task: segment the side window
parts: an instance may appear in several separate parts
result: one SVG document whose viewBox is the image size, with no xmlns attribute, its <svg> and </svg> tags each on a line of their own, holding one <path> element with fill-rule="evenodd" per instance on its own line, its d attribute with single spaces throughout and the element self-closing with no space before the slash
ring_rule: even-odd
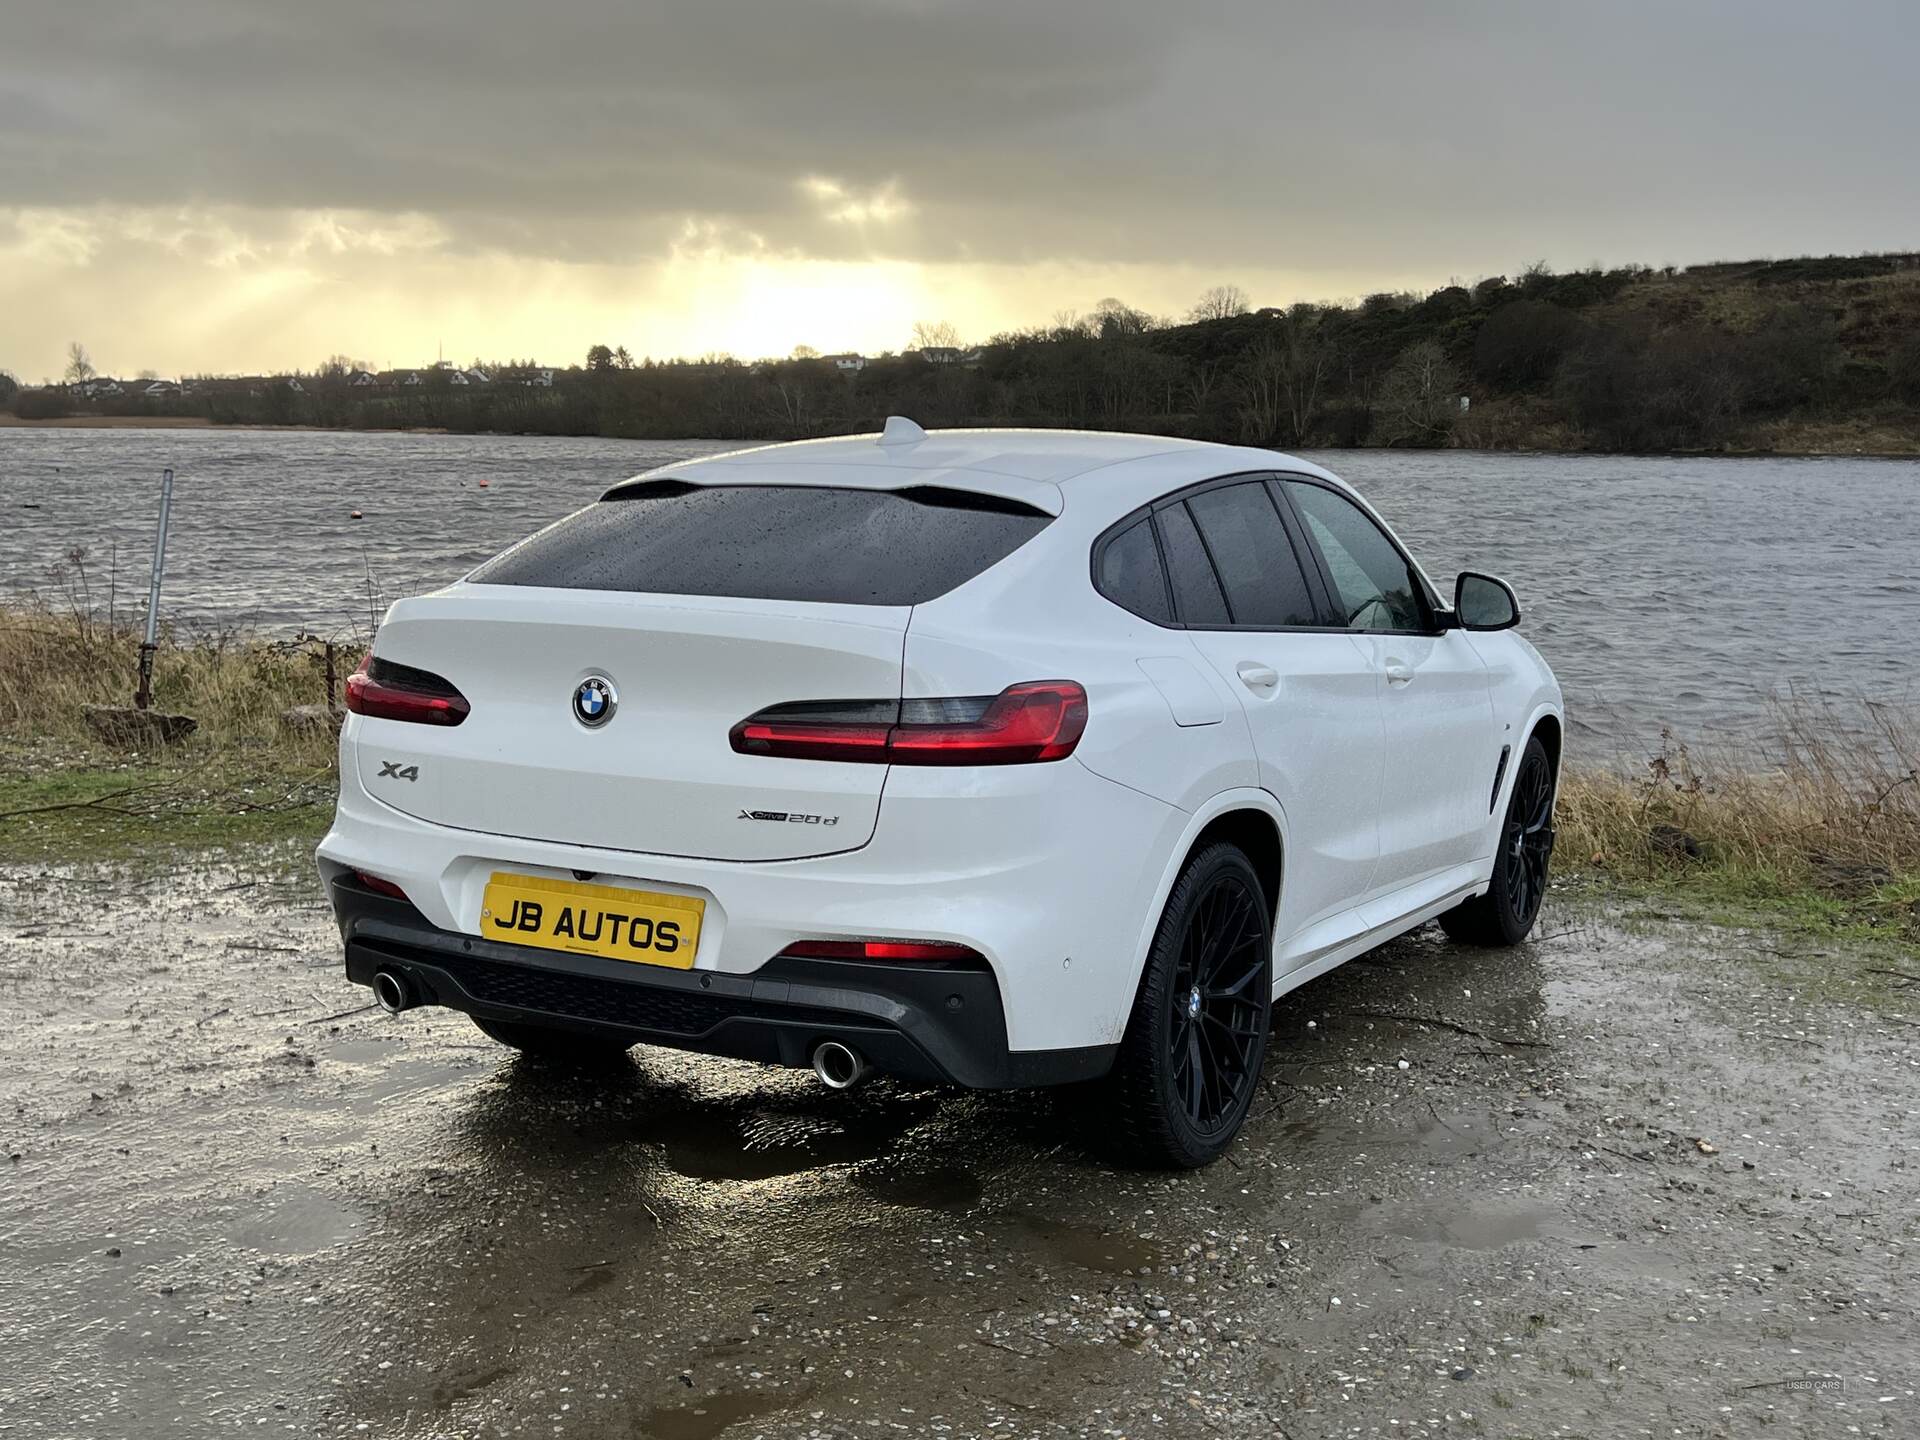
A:
<svg viewBox="0 0 1920 1440">
<path fill-rule="evenodd" d="M 1180 621 L 1192 625 L 1219 625 L 1229 623 L 1229 614 L 1210 560 L 1184 504 L 1173 504 L 1155 512 Z"/>
<path fill-rule="evenodd" d="M 1159 624 L 1168 624 L 1172 617 L 1167 581 L 1149 519 L 1143 518 L 1107 542 L 1100 554 L 1095 581 L 1097 590 L 1108 599 L 1140 617 Z"/>
<path fill-rule="evenodd" d="M 1418 575 L 1373 520 L 1346 498 L 1325 487 L 1289 480 L 1286 485 L 1329 569 L 1343 621 L 1350 630 L 1430 630 L 1431 618 Z"/>
<path fill-rule="evenodd" d="M 1204 491 L 1188 498 L 1188 507 L 1205 540 L 1225 591 L 1234 624 L 1267 627 L 1313 626 L 1320 622 L 1300 563 L 1265 482 L 1253 481 Z"/>
</svg>

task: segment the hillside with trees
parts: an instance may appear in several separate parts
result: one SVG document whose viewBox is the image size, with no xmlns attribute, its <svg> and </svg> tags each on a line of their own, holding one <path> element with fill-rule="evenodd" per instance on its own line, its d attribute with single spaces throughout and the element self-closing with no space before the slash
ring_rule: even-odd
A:
<svg viewBox="0 0 1920 1440">
<path fill-rule="evenodd" d="M 624 346 L 594 344 L 583 362 L 532 384 L 530 362 L 423 369 L 410 384 L 364 378 L 341 356 L 311 375 L 250 384 L 208 379 L 173 393 L 80 399 L 72 386 L 21 390 L 0 401 L 24 417 L 93 412 L 203 416 L 215 422 L 647 437 L 782 439 L 876 429 L 888 413 L 908 414 L 930 426 L 981 424 L 1144 430 L 1287 448 L 1375 446 L 1518 448 L 1612 451 L 1920 452 L 1920 254 L 1896 254 L 1554 273 L 1544 266 L 1425 294 L 1375 294 L 1357 302 L 1254 310 L 1234 286 L 1211 289 L 1184 320 L 1162 320 L 1111 299 L 1089 313 L 964 349 L 949 325 L 919 326 L 914 349 L 874 358 L 820 356 L 804 346 L 784 361 L 635 361 Z"/>
</svg>

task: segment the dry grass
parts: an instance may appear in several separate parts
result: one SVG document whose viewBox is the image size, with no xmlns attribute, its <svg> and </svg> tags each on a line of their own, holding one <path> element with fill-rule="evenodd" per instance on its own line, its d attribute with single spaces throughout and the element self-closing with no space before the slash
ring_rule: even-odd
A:
<svg viewBox="0 0 1920 1440">
<path fill-rule="evenodd" d="M 328 698 L 324 643 L 315 641 L 273 641 L 242 633 L 183 636 L 163 630 L 153 669 L 153 709 L 194 716 L 200 727 L 173 758 L 187 762 L 233 752 L 251 752 L 279 767 L 326 766 L 335 744 L 326 730 L 293 732 L 280 717 L 292 705 L 324 705 Z M 14 743 L 50 742 L 65 750 L 96 748 L 99 743 L 86 724 L 83 706 L 130 704 L 136 687 L 141 634 L 125 614 L 112 623 L 84 609 L 33 598 L 0 608 L 0 735 Z M 335 648 L 336 682 L 342 681 L 360 655 L 350 644 Z"/>
<path fill-rule="evenodd" d="M 1645 879 L 1677 874 L 1771 876 L 1779 885 L 1856 893 L 1920 877 L 1920 738 L 1910 716 L 1888 706 L 1864 705 L 1867 727 L 1841 725 L 1834 711 L 1819 704 L 1794 703 L 1778 707 L 1774 739 L 1762 756 L 1704 755 L 1668 735 L 1639 777 L 1574 768 L 1564 777 L 1557 813 L 1560 861 Z"/>
</svg>

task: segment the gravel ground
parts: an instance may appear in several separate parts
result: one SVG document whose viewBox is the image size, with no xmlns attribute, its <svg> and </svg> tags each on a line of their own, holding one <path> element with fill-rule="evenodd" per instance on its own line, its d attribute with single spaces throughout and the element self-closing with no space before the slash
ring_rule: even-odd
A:
<svg viewBox="0 0 1920 1440">
<path fill-rule="evenodd" d="M 1306 987 L 1279 1006 L 1265 1095 L 1231 1160 L 1192 1176 L 1118 1172 L 1097 1158 L 1098 1110 L 1050 1095 L 979 1096 L 876 1082 L 836 1096 L 797 1074 L 644 1049 L 609 1073 L 557 1071 L 511 1057 L 447 1011 L 382 1017 L 339 975 L 336 937 L 310 877 L 187 862 L 162 872 L 0 870 L 0 1316 L 0 1434 L 30 1436 L 274 1433 L 394 1436 L 1218 1435 L 1767 1436 L 1920 1434 L 1920 1338 L 1910 1266 L 1920 1188 L 1916 1006 L 1868 1005 L 1858 957 L 1661 921 L 1621 929 L 1563 904 L 1517 952 L 1470 952 L 1423 931 Z"/>
</svg>

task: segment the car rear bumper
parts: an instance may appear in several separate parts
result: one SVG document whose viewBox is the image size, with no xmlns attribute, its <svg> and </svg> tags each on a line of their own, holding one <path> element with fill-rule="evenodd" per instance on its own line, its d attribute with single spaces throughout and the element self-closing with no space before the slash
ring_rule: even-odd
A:
<svg viewBox="0 0 1920 1440">
<path fill-rule="evenodd" d="M 791 1066 L 807 1066 L 817 1045 L 833 1039 L 859 1052 L 873 1069 L 905 1077 L 985 1089 L 1042 1086 L 1096 1078 L 1110 1069 L 1116 1045 L 1011 1051 L 998 984 L 990 968 L 775 957 L 750 974 L 667 969 L 506 944 L 437 928 L 406 901 L 383 897 L 338 874 L 327 887 L 344 939 L 347 977 L 367 987 L 382 969 L 400 975 L 414 999 L 491 1019 L 555 1026 L 686 1050 Z"/>
<path fill-rule="evenodd" d="M 1172 807 L 1094 774 L 1072 759 L 1054 764 L 956 769 L 894 767 L 875 838 L 859 850 L 792 861 L 745 863 L 607 850 L 456 829 L 406 815 L 369 796 L 350 758 L 351 738 L 343 737 L 342 787 L 334 825 L 317 849 L 320 874 L 328 887 L 359 870 L 400 886 L 420 921 L 455 940 L 481 942 L 487 885 L 500 874 L 617 886 L 698 900 L 705 907 L 689 985 L 711 976 L 706 993 L 733 993 L 729 981 L 767 977 L 769 961 L 797 942 L 893 938 L 964 945 L 984 958 L 995 986 L 1008 1050 L 1020 1054 L 1116 1045 L 1131 1011 L 1158 886 L 1187 816 Z"/>
</svg>

